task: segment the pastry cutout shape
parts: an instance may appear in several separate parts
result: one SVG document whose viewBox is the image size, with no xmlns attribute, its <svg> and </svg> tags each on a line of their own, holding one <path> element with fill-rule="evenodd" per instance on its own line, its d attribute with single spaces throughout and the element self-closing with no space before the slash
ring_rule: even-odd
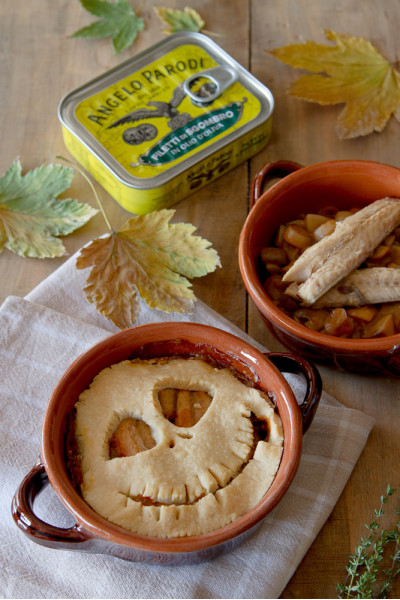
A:
<svg viewBox="0 0 400 600">
<path fill-rule="evenodd" d="M 140 452 L 145 451 L 155 446 L 156 443 L 151 433 L 151 428 L 144 421 L 130 417 L 126 417 L 118 425 L 109 443 L 110 458 L 133 456 Z"/>
<path fill-rule="evenodd" d="M 238 380 L 230 370 L 216 368 L 201 360 L 179 358 L 159 362 L 123 361 L 101 371 L 95 378 L 89 388 L 82 393 L 76 407 L 75 433 L 79 449 L 82 477 L 81 493 L 86 502 L 98 513 L 123 528 L 145 535 L 160 537 L 175 537 L 196 535 L 217 529 L 234 520 L 252 508 L 268 490 L 279 466 L 283 445 L 283 433 L 280 419 L 267 396 Z M 187 427 L 174 424 L 164 415 L 159 392 L 168 388 L 207 393 L 212 399 L 207 410 L 195 424 Z M 155 445 L 132 456 L 110 458 L 110 441 L 119 424 L 130 418 L 149 426 Z M 258 420 L 266 423 L 263 439 L 255 436 L 253 423 Z"/>
<path fill-rule="evenodd" d="M 164 416 L 178 427 L 192 427 L 201 419 L 209 407 L 212 401 L 212 396 L 207 392 L 200 390 L 187 390 L 172 388 L 167 388 L 159 391 L 158 397 Z"/>
</svg>

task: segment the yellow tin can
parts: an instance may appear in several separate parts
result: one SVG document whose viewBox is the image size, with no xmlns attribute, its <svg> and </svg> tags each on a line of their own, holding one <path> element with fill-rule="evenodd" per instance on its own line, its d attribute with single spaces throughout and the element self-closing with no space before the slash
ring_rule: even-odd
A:
<svg viewBox="0 0 400 600">
<path fill-rule="evenodd" d="M 203 186 L 252 156 L 266 145 L 270 136 L 274 100 L 270 91 L 208 37 L 197 33 L 181 32 L 172 35 L 154 46 L 66 95 L 59 104 L 58 113 L 66 146 L 70 152 L 122 207 L 133 213 L 142 214 L 173 205 Z"/>
</svg>

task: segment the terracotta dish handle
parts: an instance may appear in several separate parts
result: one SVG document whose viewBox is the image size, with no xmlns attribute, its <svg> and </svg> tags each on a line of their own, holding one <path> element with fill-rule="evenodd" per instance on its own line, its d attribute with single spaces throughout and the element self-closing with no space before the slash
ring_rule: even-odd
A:
<svg viewBox="0 0 400 600">
<path fill-rule="evenodd" d="M 307 431 L 311 424 L 318 406 L 322 391 L 322 382 L 320 374 L 316 367 L 311 363 L 300 356 L 289 353 L 271 352 L 264 355 L 282 372 L 302 375 L 306 381 L 306 390 L 304 400 L 299 406 L 301 412 L 303 429 L 303 434 Z"/>
<path fill-rule="evenodd" d="M 277 178 L 282 178 L 302 168 L 302 165 L 295 162 L 284 160 L 279 160 L 267 164 L 258 171 L 253 179 L 251 191 L 251 208 L 256 203 L 262 194 L 264 186 L 270 181 Z"/>
<path fill-rule="evenodd" d="M 24 533 L 33 538 L 38 543 L 47 546 L 53 547 L 62 546 L 67 549 L 72 549 L 76 545 L 87 541 L 91 538 L 80 530 L 79 526 L 75 525 L 69 528 L 62 528 L 48 524 L 35 515 L 33 508 L 34 502 L 36 497 L 49 482 L 44 466 L 39 460 L 23 480 L 14 496 L 12 503 L 12 515 L 17 525 Z"/>
</svg>

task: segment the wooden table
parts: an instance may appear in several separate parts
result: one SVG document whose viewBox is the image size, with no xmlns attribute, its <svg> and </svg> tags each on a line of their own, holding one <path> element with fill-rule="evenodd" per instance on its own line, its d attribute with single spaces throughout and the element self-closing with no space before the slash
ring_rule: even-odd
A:
<svg viewBox="0 0 400 600">
<path fill-rule="evenodd" d="M 307 165 L 323 160 L 353 158 L 374 160 L 400 166 L 400 124 L 393 117 L 384 132 L 353 140 L 339 141 L 334 128 L 341 107 L 323 107 L 288 96 L 287 89 L 300 73 L 267 54 L 266 50 L 308 40 L 325 43 L 324 28 L 369 39 L 392 62 L 399 60 L 398 34 L 400 27 L 400 12 L 397 0 L 334 0 L 192 0 L 190 6 L 198 10 L 206 21 L 206 28 L 218 44 L 272 90 L 276 101 L 272 137 L 268 146 L 251 160 L 176 205 L 174 220 L 193 223 L 201 236 L 206 237 L 219 252 L 223 268 L 193 283 L 198 297 L 270 349 L 277 350 L 281 347 L 267 332 L 252 302 L 248 300 L 240 275 L 236 255 L 239 234 L 249 209 L 249 190 L 252 177 L 263 164 L 278 159 L 288 159 Z M 109 40 L 70 39 L 71 33 L 95 20 L 76 0 L 2 0 L 0 4 L 0 79 L 2 92 L 1 117 L 0 175 L 19 157 L 25 171 L 41 165 L 55 162 L 58 154 L 68 155 L 63 143 L 56 107 L 64 94 L 163 38 L 162 27 L 153 10 L 154 0 L 136 4 L 147 26 L 132 47 L 119 55 L 114 54 Z M 347 374 L 321 367 L 324 387 L 346 405 L 362 410 L 376 418 L 376 423 L 365 449 L 336 507 L 282 595 L 286 598 L 335 598 L 335 584 L 345 578 L 344 567 L 375 507 L 388 482 L 395 487 L 400 484 L 400 384 L 397 380 Z M 6 249 L 0 257 L 0 302 L 10 295 L 23 296 L 61 264 L 66 258 L 44 260 L 18 257 Z M 63 239 L 69 254 L 73 253 L 85 243 L 107 231 L 100 213 L 79 231 Z M 111 223 L 116 229 L 131 216 L 97 185 Z M 87 183 L 77 175 L 66 195 L 96 205 Z M 183 8 L 187 3 L 170 0 L 167 6 Z M 391 597 L 399 597 L 399 580 Z"/>
</svg>

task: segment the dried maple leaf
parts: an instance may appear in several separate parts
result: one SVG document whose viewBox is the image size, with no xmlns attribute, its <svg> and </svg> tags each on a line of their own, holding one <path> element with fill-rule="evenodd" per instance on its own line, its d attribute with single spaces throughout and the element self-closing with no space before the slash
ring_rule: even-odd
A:
<svg viewBox="0 0 400 600">
<path fill-rule="evenodd" d="M 169 34 L 179 31 L 187 31 L 200 32 L 206 24 L 197 11 L 189 7 L 185 7 L 184 10 L 173 9 L 162 7 L 154 7 L 156 14 L 160 17 L 162 21 L 168 25 L 168 29 L 163 30 L 164 33 Z"/>
<path fill-rule="evenodd" d="M 65 254 L 65 249 L 61 241 L 55 236 L 66 235 L 86 224 L 97 211 L 88 205 L 80 203 L 73 199 L 57 199 L 58 195 L 67 189 L 71 184 L 74 174 L 72 169 L 58 165 L 41 166 L 22 175 L 22 168 L 19 161 L 15 161 L 0 180 L 0 253 L 5 247 L 18 255 L 41 258 L 53 258 Z"/>
<path fill-rule="evenodd" d="M 73 34 L 72 37 L 98 38 L 111 37 L 116 54 L 129 47 L 136 39 L 139 32 L 145 29 L 145 25 L 144 20 L 137 16 L 132 6 L 125 0 L 117 0 L 113 2 L 106 0 L 80 0 L 83 7 L 90 13 L 101 18 L 87 26 L 80 29 Z"/>
<path fill-rule="evenodd" d="M 192 234 L 196 229 L 193 225 L 184 223 L 174 224 L 169 223 L 175 211 L 164 209 L 130 219 L 120 231 L 111 233 L 95 240 L 81 250 L 76 265 L 78 269 L 92 267 L 84 290 L 87 300 L 95 305 L 97 310 L 121 329 L 132 327 L 140 311 L 138 293 L 150 308 L 156 308 L 165 312 L 191 312 L 195 298 L 188 278 L 199 277 L 215 270 L 221 263 L 216 251 L 209 248 L 210 242 Z"/>
<path fill-rule="evenodd" d="M 378 51 L 372 44 L 364 39 L 325 30 L 325 35 L 328 40 L 336 43 L 336 46 L 328 46 L 311 42 L 290 45 L 270 51 L 273 56 L 294 67 L 309 70 L 317 75 L 305 75 L 299 78 L 290 89 L 291 94 L 305 100 L 327 105 L 342 103 L 346 104 L 337 121 L 337 132 L 340 139 L 352 138 L 382 131 L 393 114 L 400 121 L 400 74 Z"/>
</svg>

